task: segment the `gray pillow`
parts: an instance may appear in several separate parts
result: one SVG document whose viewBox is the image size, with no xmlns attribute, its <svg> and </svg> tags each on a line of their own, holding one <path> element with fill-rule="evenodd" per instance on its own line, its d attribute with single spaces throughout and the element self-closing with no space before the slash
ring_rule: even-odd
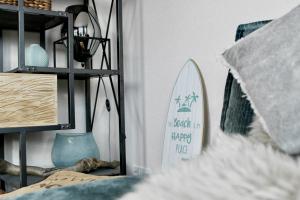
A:
<svg viewBox="0 0 300 200">
<path fill-rule="evenodd" d="M 243 90 L 247 95 L 255 112 L 260 118 L 261 123 L 274 141 L 280 148 L 288 153 L 293 154 L 300 153 L 300 22 L 300 7 L 298 6 L 286 15 L 268 24 L 241 40 L 232 47 L 224 52 L 223 55 L 231 71 L 240 84 Z"/>
</svg>

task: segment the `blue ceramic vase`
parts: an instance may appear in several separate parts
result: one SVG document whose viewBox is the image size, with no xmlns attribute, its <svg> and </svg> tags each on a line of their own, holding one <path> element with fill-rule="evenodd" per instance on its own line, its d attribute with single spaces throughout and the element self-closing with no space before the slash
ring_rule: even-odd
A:
<svg viewBox="0 0 300 200">
<path fill-rule="evenodd" d="M 79 161 L 85 158 L 93 158 L 100 159 L 100 153 L 92 133 L 57 133 L 54 142 L 51 155 L 53 164 L 58 168 L 63 168 L 72 166 L 78 162 Z"/>
<path fill-rule="evenodd" d="M 47 52 L 38 44 L 31 44 L 27 49 L 26 47 L 25 54 L 25 65 L 28 66 L 44 67 L 48 67 L 49 63 L 49 58 Z"/>
</svg>

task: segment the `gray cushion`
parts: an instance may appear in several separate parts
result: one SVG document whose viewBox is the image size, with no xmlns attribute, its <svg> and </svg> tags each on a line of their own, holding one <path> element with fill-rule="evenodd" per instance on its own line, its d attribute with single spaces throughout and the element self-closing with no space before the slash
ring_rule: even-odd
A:
<svg viewBox="0 0 300 200">
<path fill-rule="evenodd" d="M 295 154 L 300 152 L 300 58 L 299 54 L 300 50 L 300 7 L 298 6 L 286 15 L 278 19 L 273 21 L 237 43 L 231 48 L 225 51 L 223 55 L 234 75 L 241 84 L 243 91 L 247 94 L 255 113 L 259 116 L 263 126 L 280 148 L 288 153 Z"/>
</svg>

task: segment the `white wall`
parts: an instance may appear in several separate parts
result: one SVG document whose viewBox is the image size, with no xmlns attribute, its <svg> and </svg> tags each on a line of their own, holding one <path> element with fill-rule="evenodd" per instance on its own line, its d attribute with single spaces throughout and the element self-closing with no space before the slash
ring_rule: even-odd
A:
<svg viewBox="0 0 300 200">
<path fill-rule="evenodd" d="M 204 76 L 207 88 L 210 119 L 210 136 L 218 129 L 219 125 L 222 106 L 223 93 L 227 71 L 220 62 L 219 56 L 226 48 L 233 44 L 236 29 L 239 24 L 279 17 L 297 5 L 299 1 L 293 0 L 253 0 L 249 1 L 233 0 L 189 0 L 185 1 L 179 0 L 124 0 L 124 36 L 126 111 L 127 153 L 127 162 L 130 173 L 135 165 L 151 168 L 154 172 L 160 170 L 164 129 L 172 87 L 181 68 L 188 58 L 194 58 L 199 65 Z M 28 143 L 28 164 L 47 166 L 52 166 L 50 154 L 54 134 L 43 134 L 41 135 L 30 135 Z M 107 149 L 107 123 L 108 117 L 104 110 L 103 103 L 99 102 L 97 121 L 98 123 L 94 131 L 104 160 L 108 158 Z M 78 92 L 76 97 L 77 111 L 77 132 L 84 131 L 84 108 L 83 89 L 78 82 Z M 18 149 L 17 138 L 6 140 L 6 158 L 18 164 Z M 75 3 L 70 0 L 63 3 L 58 1 L 54 1 L 55 9 L 62 10 L 65 4 Z M 99 9 L 107 10 L 108 1 L 97 1 Z M 11 47 L 7 54 L 12 61 L 15 57 L 16 48 Z M 113 135 L 117 135 L 117 123 L 111 125 Z M 114 149 L 117 150 L 117 143 L 113 143 Z M 112 158 L 118 157 L 115 150 Z M 64 103 L 60 103 L 60 108 L 64 108 Z M 115 33 L 110 36 L 115 40 Z M 106 13 L 98 12 L 105 17 Z M 9 33 L 7 37 L 14 37 Z M 63 55 L 60 62 L 64 62 Z M 51 37 L 58 36 L 53 33 Z M 15 39 L 10 38 L 9 43 Z M 116 116 L 111 120 L 117 120 Z"/>
<path fill-rule="evenodd" d="M 223 95 L 227 71 L 222 65 L 218 57 L 225 49 L 233 44 L 236 29 L 239 24 L 261 20 L 277 18 L 287 12 L 299 3 L 299 1 L 293 0 L 253 0 L 249 1 L 233 0 L 188 0 L 184 1 L 180 0 L 142 0 L 142 8 L 143 30 L 142 29 L 144 53 L 143 58 L 144 63 L 145 91 L 145 127 L 146 131 L 145 138 L 146 143 L 145 148 L 145 166 L 149 167 L 155 171 L 159 170 L 161 163 L 161 156 L 164 132 L 169 100 L 173 86 L 179 71 L 188 58 L 194 58 L 199 65 L 204 76 L 207 88 L 209 109 L 210 113 L 211 136 L 219 127 Z"/>
</svg>

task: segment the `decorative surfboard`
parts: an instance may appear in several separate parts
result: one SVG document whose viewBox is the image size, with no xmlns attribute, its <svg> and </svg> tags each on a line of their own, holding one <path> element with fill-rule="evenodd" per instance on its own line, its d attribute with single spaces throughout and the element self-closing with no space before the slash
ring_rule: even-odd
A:
<svg viewBox="0 0 300 200">
<path fill-rule="evenodd" d="M 165 170 L 172 168 L 181 160 L 188 160 L 200 155 L 202 149 L 204 129 L 204 103 L 202 79 L 200 71 L 196 63 L 190 59 L 187 62 L 182 69 L 178 77 L 174 87 L 170 102 L 165 133 L 162 167 Z"/>
</svg>

